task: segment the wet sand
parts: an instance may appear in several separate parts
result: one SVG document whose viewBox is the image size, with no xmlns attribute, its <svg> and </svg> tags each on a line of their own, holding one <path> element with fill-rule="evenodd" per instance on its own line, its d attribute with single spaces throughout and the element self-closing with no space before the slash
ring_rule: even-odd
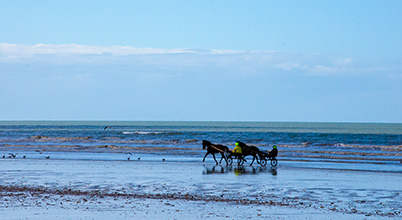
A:
<svg viewBox="0 0 402 220">
<path fill-rule="evenodd" d="M 378 172 L 337 169 L 336 164 L 329 168 L 318 168 L 303 166 L 303 162 L 280 161 L 278 169 L 244 166 L 214 166 L 210 157 L 204 165 L 199 158 L 192 158 L 189 162 L 178 158 L 167 158 L 164 162 L 158 157 L 149 159 L 146 155 L 137 155 L 141 160 L 61 159 L 0 159 L 1 174 L 0 187 L 0 215 L 2 219 L 112 219 L 207 219 L 321 219 L 378 219 L 394 217 L 401 218 L 402 202 L 402 176 L 396 172 Z"/>
</svg>

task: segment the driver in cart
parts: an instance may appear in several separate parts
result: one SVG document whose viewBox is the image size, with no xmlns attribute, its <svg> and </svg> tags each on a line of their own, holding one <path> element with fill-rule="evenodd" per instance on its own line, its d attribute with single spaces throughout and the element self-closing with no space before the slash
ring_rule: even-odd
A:
<svg viewBox="0 0 402 220">
<path fill-rule="evenodd" d="M 273 149 L 270 151 L 268 150 L 267 154 L 268 152 L 268 157 L 272 157 L 273 158 L 277 156 L 278 154 L 277 146 L 275 145 L 273 145 Z"/>
<path fill-rule="evenodd" d="M 238 142 L 235 143 L 235 149 L 234 147 L 233 153 L 243 154 L 242 153 L 242 151 L 241 147 L 240 147 Z"/>
</svg>

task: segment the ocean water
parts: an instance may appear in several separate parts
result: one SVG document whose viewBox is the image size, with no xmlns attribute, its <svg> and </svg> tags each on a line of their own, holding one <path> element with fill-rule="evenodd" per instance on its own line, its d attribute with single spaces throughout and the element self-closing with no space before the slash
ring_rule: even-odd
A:
<svg viewBox="0 0 402 220">
<path fill-rule="evenodd" d="M 327 163 L 349 164 L 382 165 L 371 169 L 384 169 L 388 171 L 402 171 L 402 124 L 360 123 L 302 123 L 280 122 L 184 122 L 96 121 L 0 121 L 0 155 L 6 158 L 17 152 L 20 157 L 23 153 L 33 158 L 42 158 L 46 152 L 54 158 L 69 159 L 67 152 L 75 152 L 74 159 L 108 158 L 105 154 L 101 154 L 97 157 L 87 153 L 110 153 L 109 159 L 129 159 L 134 154 L 147 154 L 149 158 L 160 159 L 160 157 L 178 157 L 184 160 L 200 161 L 205 153 L 201 144 L 202 140 L 207 140 L 213 143 L 225 144 L 232 150 L 237 140 L 256 146 L 262 151 L 271 150 L 273 145 L 277 145 L 279 150 L 278 160 L 293 162 L 312 162 L 310 166 L 323 166 Z"/>
</svg>

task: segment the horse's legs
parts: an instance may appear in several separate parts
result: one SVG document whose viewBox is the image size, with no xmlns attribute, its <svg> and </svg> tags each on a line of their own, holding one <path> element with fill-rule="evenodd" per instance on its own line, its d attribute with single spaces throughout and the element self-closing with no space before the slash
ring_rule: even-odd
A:
<svg viewBox="0 0 402 220">
<path fill-rule="evenodd" d="M 214 153 L 212 154 L 214 159 L 216 163 L 216 165 L 218 165 L 218 161 L 217 161 Z"/>
<path fill-rule="evenodd" d="M 207 152 L 204 157 L 203 160 L 204 163 L 205 161 L 205 159 L 210 152 Z"/>
<path fill-rule="evenodd" d="M 251 155 L 253 156 L 253 160 L 251 164 L 249 165 L 252 166 L 252 165 L 256 159 L 257 163 L 257 164 L 261 164 L 260 163 L 258 159 L 258 156 L 256 155 Z"/>
<path fill-rule="evenodd" d="M 255 160 L 255 156 L 253 156 L 253 159 L 250 165 L 251 167 L 252 165 L 253 164 Z"/>
<path fill-rule="evenodd" d="M 225 155 L 223 155 L 225 154 L 221 152 L 221 158 L 219 164 L 221 164 L 222 159 L 225 159 L 226 163 L 227 166 L 228 164 L 227 159 Z"/>
<path fill-rule="evenodd" d="M 256 155 L 255 158 L 256 156 L 257 164 L 261 164 L 260 163 L 258 159 L 259 156 Z"/>
</svg>

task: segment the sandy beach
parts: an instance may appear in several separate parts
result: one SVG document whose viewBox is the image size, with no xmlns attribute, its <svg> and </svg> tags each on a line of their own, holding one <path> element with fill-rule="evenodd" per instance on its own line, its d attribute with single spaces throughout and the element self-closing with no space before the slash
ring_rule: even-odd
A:
<svg viewBox="0 0 402 220">
<path fill-rule="evenodd" d="M 134 218 L 143 219 L 274 219 L 378 219 L 394 217 L 401 218 L 402 191 L 400 185 L 402 178 L 399 173 L 336 169 L 336 164 L 330 168 L 314 168 L 303 166 L 303 162 L 280 161 L 277 168 L 254 166 L 215 166 L 211 158 L 204 164 L 197 158 L 186 162 L 178 158 L 169 158 L 164 161 L 160 158 L 146 155 L 138 155 L 140 160 L 37 159 L 10 158 L 0 159 L 1 172 L 0 191 L 0 215 L 5 219 L 130 219 Z"/>
</svg>

